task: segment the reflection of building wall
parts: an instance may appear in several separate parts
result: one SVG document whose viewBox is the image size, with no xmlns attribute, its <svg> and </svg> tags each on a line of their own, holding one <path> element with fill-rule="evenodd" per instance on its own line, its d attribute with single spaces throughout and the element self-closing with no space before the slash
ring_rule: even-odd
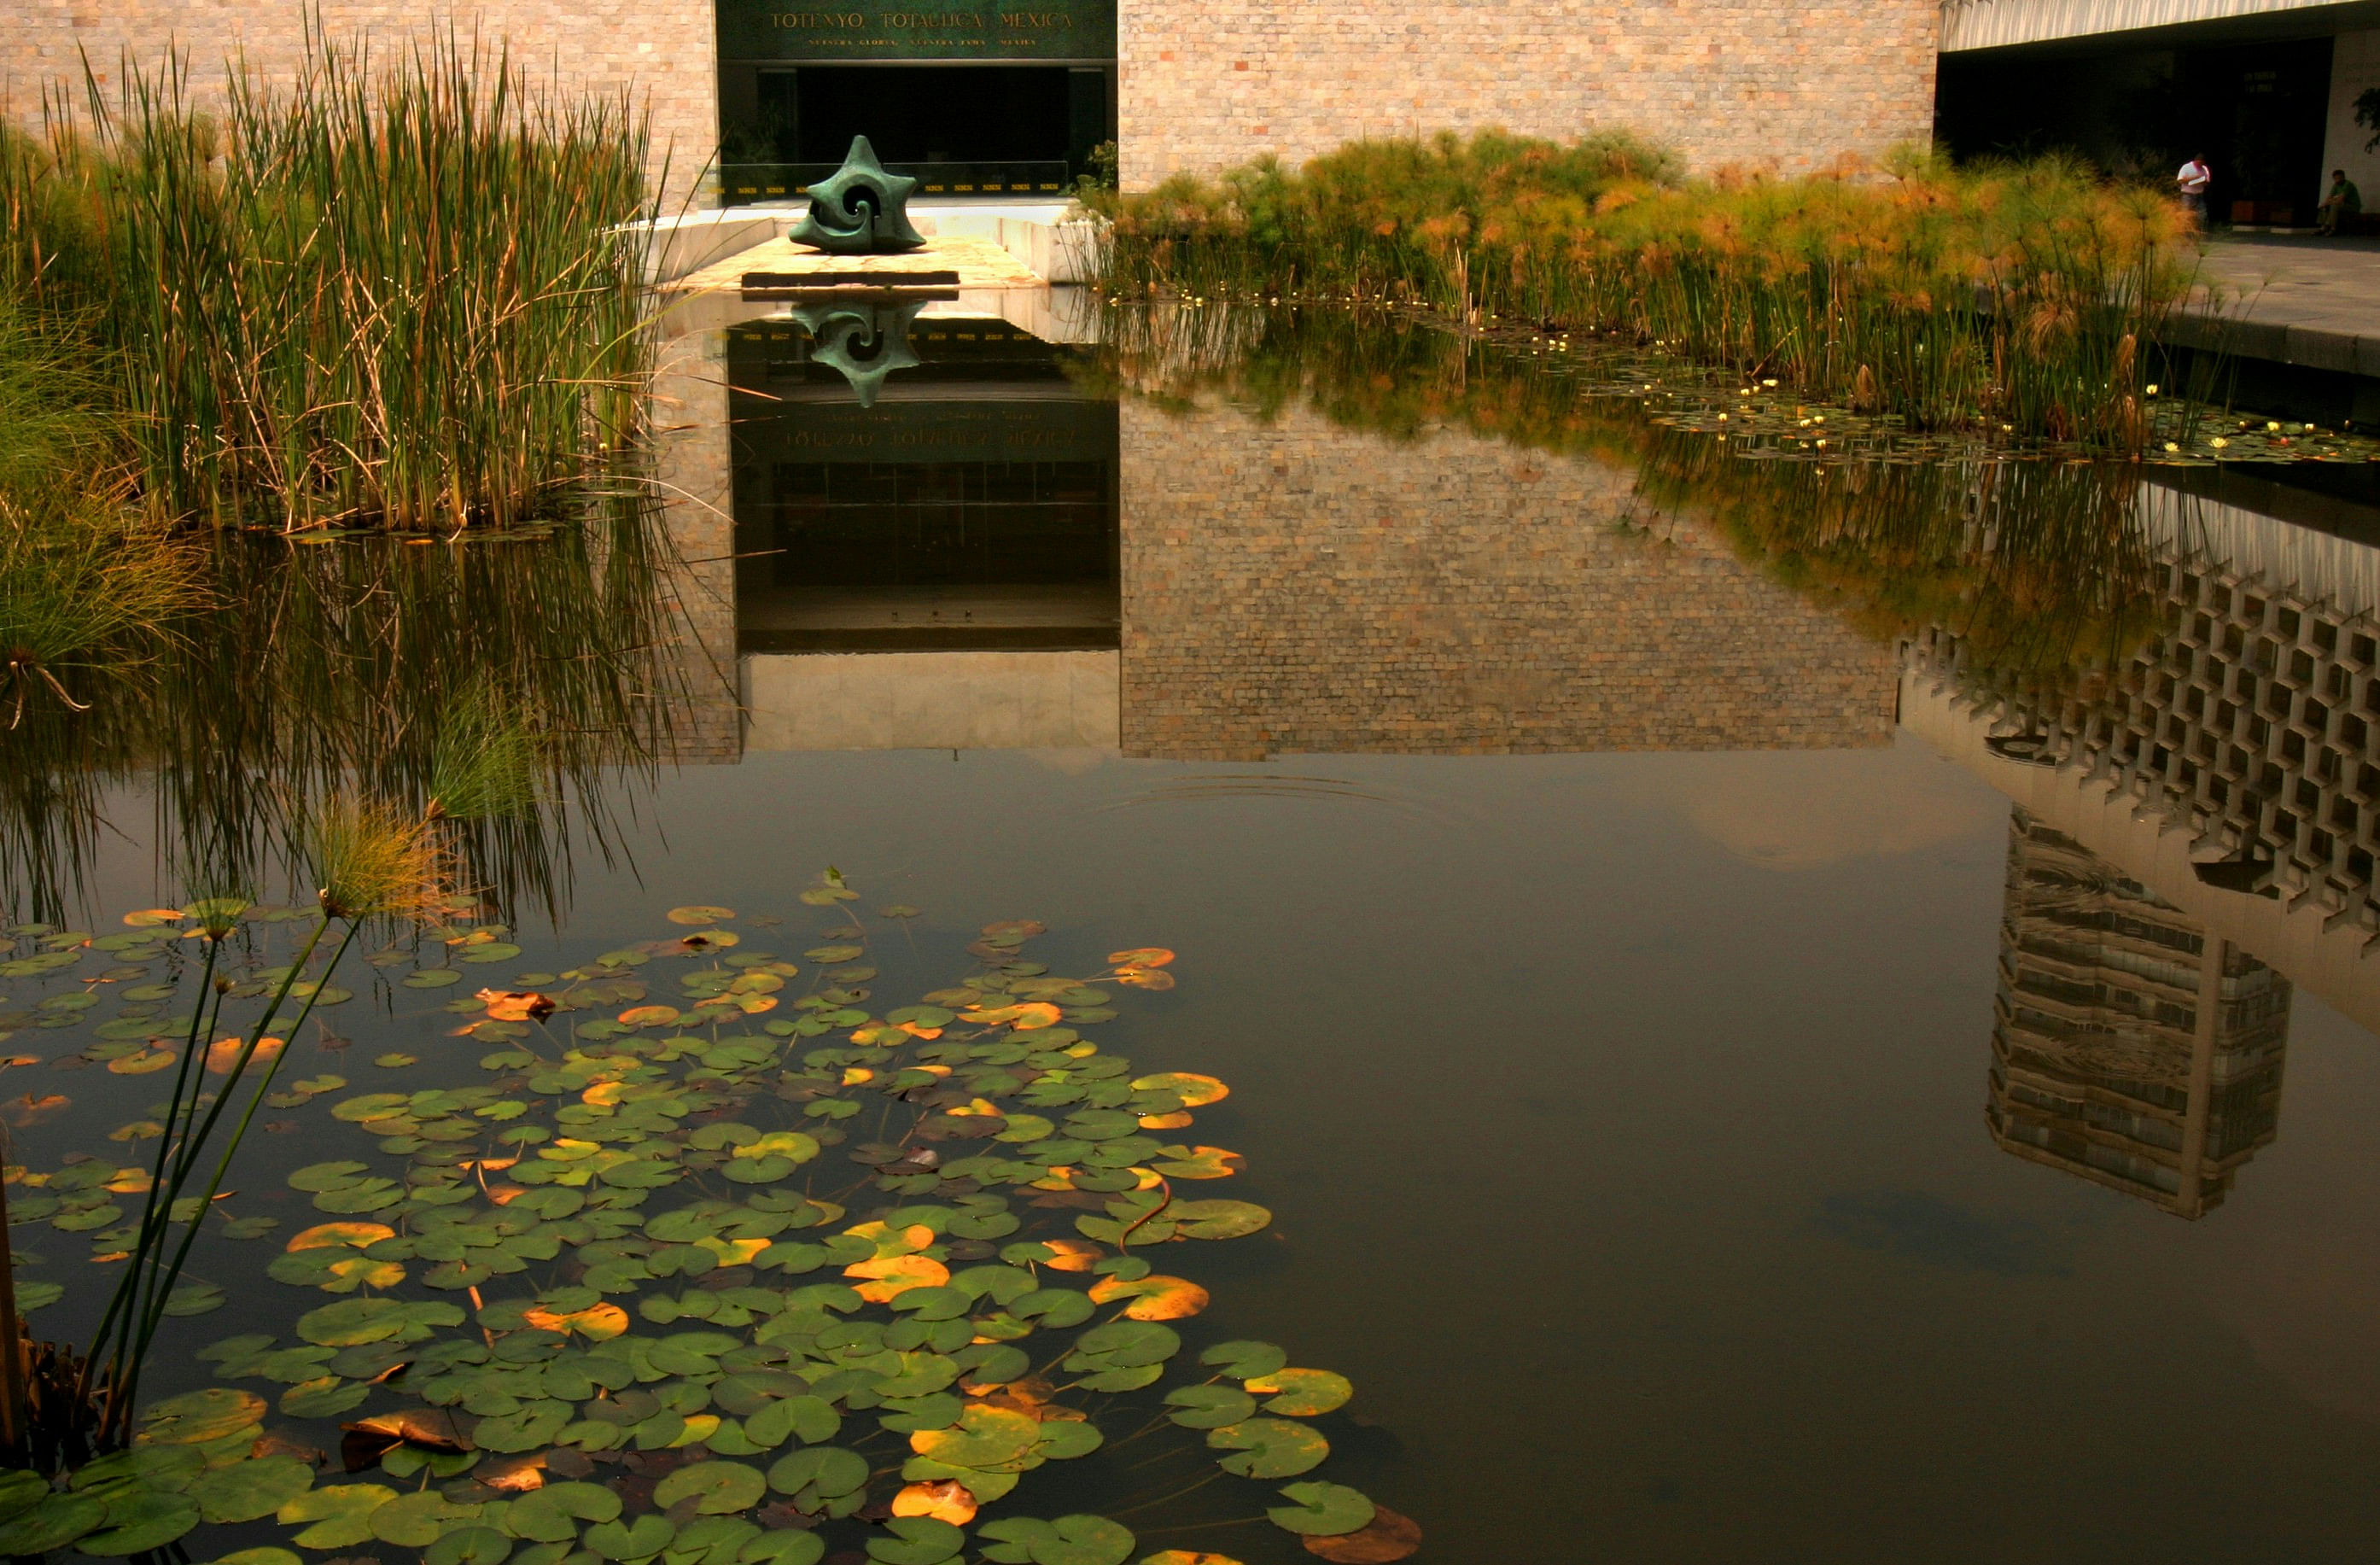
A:
<svg viewBox="0 0 2380 1565">
<path fill-rule="evenodd" d="M 730 492 L 728 402 L 723 349 L 716 336 L 686 336 L 667 344 L 652 394 L 652 420 L 657 430 L 654 477 L 662 499 L 663 530 L 675 558 L 666 575 L 676 620 L 675 690 L 660 693 L 668 732 L 667 758 L 681 764 L 735 762 L 742 754 L 735 649 L 735 552 Z"/>
<path fill-rule="evenodd" d="M 2239 1167 L 2275 1136 L 2291 991 L 2287 981 L 2087 850 L 2017 808 L 2013 813 L 1986 1121 L 1997 1142 L 2015 1155 L 2070 1171 L 2193 1219 L 2221 1203 Z"/>
<path fill-rule="evenodd" d="M 1301 408 L 1265 427 L 1225 410 L 1174 416 L 1130 399 L 1122 411 L 1123 745 L 1126 754 L 1182 758 L 1257 758 L 1274 752 L 1506 752 L 1854 746 L 1889 742 L 1898 677 L 1893 654 L 1738 562 L 1721 544 L 1682 527 L 1662 539 L 1626 534 L 1633 475 L 1468 437 L 1402 444 L 1344 431 Z"/>
<path fill-rule="evenodd" d="M 2145 523 L 2167 574 L 2164 595 L 2173 626 L 2107 680 L 2053 706 L 1991 695 L 1958 637 L 1934 631 L 1912 648 L 1913 670 L 1959 690 L 2006 742 L 2022 742 L 2029 758 L 2110 787 L 2184 831 L 2204 857 L 2237 853 L 2276 860 L 2268 883 L 2294 910 L 2308 906 L 2380 942 L 2380 907 L 2372 898 L 2374 855 L 2380 852 L 2380 630 L 2368 616 L 2380 603 L 2380 552 L 2281 522 L 2147 487 Z"/>
</svg>

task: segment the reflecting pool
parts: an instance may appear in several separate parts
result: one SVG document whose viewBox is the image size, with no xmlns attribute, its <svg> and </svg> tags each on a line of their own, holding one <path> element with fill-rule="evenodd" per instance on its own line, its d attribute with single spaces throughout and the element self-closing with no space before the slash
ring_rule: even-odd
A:
<svg viewBox="0 0 2380 1565">
<path fill-rule="evenodd" d="M 1087 978 L 1135 947 L 1172 949 L 1171 987 L 1111 989 L 1094 1035 L 1144 1070 L 1225 1080 L 1194 1135 L 1245 1159 L 1220 1191 L 1271 1211 L 1261 1232 L 1157 1256 L 1212 1293 L 1177 1329 L 1192 1349 L 1254 1339 L 1353 1380 L 1318 1472 L 1419 1522 L 1425 1559 L 1455 1561 L 2362 1560 L 2380 1523 L 2380 518 L 2359 472 L 2010 462 L 1882 435 L 1844 448 L 1708 433 L 1627 363 L 1535 358 L 1394 322 L 1196 315 L 1103 326 L 1096 310 L 965 296 L 901 323 L 917 364 L 855 384 L 778 306 L 675 340 L 650 508 L 610 530 L 453 548 L 340 544 L 295 551 L 274 590 L 339 571 L 546 572 L 455 616 L 468 581 L 358 588 L 273 645 L 322 662 L 333 723 L 271 708 L 294 674 L 225 689 L 197 734 L 145 685 L 122 698 L 110 750 L 9 740 L 18 915 L 81 929 L 187 894 L 197 840 L 263 853 L 281 818 L 198 793 L 210 774 L 285 801 L 303 779 L 381 765 L 422 790 L 452 702 L 536 707 L 537 774 L 460 849 L 484 898 L 455 916 L 516 949 L 442 991 L 372 981 L 288 1045 L 294 1065 L 364 1094 L 480 1082 L 470 989 L 542 990 L 670 928 L 664 909 L 733 909 L 744 953 L 781 952 L 869 1015 L 1014 955 L 993 929 L 1038 922 L 1025 965 Z M 1117 1450 L 1020 1484 L 1020 1513 L 1119 1515 L 1148 1551 L 1213 1549 L 1255 1565 L 1310 1557 L 1260 1516 L 1285 1480 L 1220 1475 L 1193 1450 Z M 285 1175 L 354 1151 L 330 1098 L 244 1150 L 239 1208 L 287 1220 L 265 1244 L 207 1240 L 199 1268 L 254 1311 L 173 1322 L 191 1345 L 285 1325 L 321 1299 L 259 1276 L 310 1210 Z M 29 1100 L 14 1157 L 53 1170 L 161 1095 L 44 1029 L 39 974 L 8 981 Z M 66 1285 L 41 1328 L 83 1332 L 103 1302 L 80 1235 L 30 1221 L 25 1274 Z M 334 1448 L 339 1413 L 276 1419 Z M 538 1026 L 612 1016 L 625 989 Z M 177 1360 L 160 1392 L 218 1382 Z M 669 952 L 628 976 L 658 1000 Z"/>
</svg>

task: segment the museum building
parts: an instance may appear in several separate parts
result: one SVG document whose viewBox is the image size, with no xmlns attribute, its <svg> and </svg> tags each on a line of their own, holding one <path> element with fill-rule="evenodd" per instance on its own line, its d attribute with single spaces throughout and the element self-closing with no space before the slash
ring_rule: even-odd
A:
<svg viewBox="0 0 2380 1565">
<path fill-rule="evenodd" d="M 934 195 L 1044 195 L 1091 167 L 1099 148 L 1116 142 L 1125 186 L 1143 188 L 1176 170 L 1210 172 L 1270 153 L 1294 163 L 1356 138 L 1492 127 L 1558 138 L 1623 126 L 1680 151 L 1694 167 L 1755 163 L 1797 170 L 1931 134 L 1937 12 L 1934 0 L 1038 0 L 1008 6 L 987 0 L 499 0 L 446 7 L 319 0 L 324 30 L 394 39 L 448 21 L 569 82 L 649 93 L 674 189 L 690 194 L 718 152 L 710 185 L 728 201 L 771 199 L 867 133 L 888 164 L 920 176 Z M 0 10 L 0 72 L 19 118 L 30 116 L 43 81 L 79 75 L 83 56 L 112 75 L 128 50 L 152 61 L 170 40 L 203 79 L 235 51 L 260 72 L 284 71 L 302 52 L 310 0 L 14 0 Z"/>
</svg>

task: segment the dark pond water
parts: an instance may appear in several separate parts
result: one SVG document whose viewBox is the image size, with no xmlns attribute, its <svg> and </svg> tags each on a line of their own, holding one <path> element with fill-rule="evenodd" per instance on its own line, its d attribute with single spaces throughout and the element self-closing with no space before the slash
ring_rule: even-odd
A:
<svg viewBox="0 0 2380 1565">
<path fill-rule="evenodd" d="M 1144 1071 L 1208 1072 L 1232 1085 L 1194 1134 L 1247 1159 L 1225 1193 L 1273 1211 L 1262 1233 L 1160 1258 L 1213 1291 L 1187 1340 L 1262 1339 L 1354 1381 L 1318 1472 L 1420 1522 L 1426 1559 L 1452 1561 L 2364 1560 L 2380 1531 L 2380 981 L 2367 959 L 2380 759 L 2380 513 L 2295 472 L 1997 465 L 1875 441 L 1831 463 L 1790 435 L 1743 443 L 1688 431 L 1616 368 L 1555 370 L 1386 325 L 1183 323 L 1100 350 L 1064 320 L 1006 321 L 944 304 L 910 324 L 920 365 L 882 377 L 864 408 L 789 321 L 754 319 L 680 341 L 679 418 L 662 462 L 674 566 L 548 540 L 481 547 L 488 594 L 547 572 L 601 590 L 517 633 L 511 689 L 541 691 L 559 727 L 625 736 L 554 760 L 561 805 L 472 841 L 521 952 L 455 989 L 364 993 L 292 1051 L 365 1092 L 477 1080 L 444 1000 L 670 932 L 662 909 L 732 907 L 747 947 L 800 955 L 847 918 L 798 899 L 830 864 L 856 890 L 879 1010 L 952 981 L 985 925 L 1039 920 L 1031 959 L 1075 975 L 1132 946 L 1172 948 L 1176 988 L 1122 995 L 1099 1037 Z M 110 826 L 17 889 L 54 886 L 74 928 L 185 894 L 176 868 L 256 825 L 133 737 L 88 807 Z M 276 742 L 225 736 L 225 775 L 422 770 L 400 714 L 447 654 L 389 633 L 356 715 Z M 1252 1564 L 1310 1558 L 1263 1523 L 1165 1531 L 1255 1514 L 1280 1485 L 1232 1478 L 1132 1516 L 1141 1548 L 1220 1548 Z M 16 1143 L 36 1169 L 145 1110 L 157 1077 L 46 1074 L 10 1075 L 75 1099 Z M 315 1110 L 251 1145 L 247 1210 L 317 1221 L 278 1175 L 352 1150 L 355 1131 Z M 212 1240 L 200 1260 L 242 1308 L 175 1323 L 190 1345 L 285 1321 L 319 1298 L 253 1280 L 263 1256 Z M 1202 1471 L 1194 1461 L 1020 1486 L 1024 1514 L 1156 1501 Z M 99 1297 L 78 1235 L 34 1230 L 35 1274 L 68 1284 L 43 1325 L 88 1322 Z M 676 635 L 583 639 L 662 585 Z M 30 855 L 62 830 L 18 766 L 18 839 Z M 378 564 L 424 595 L 443 578 L 403 555 Z M 621 670 L 637 700 L 554 669 Z M 210 1383 L 185 1361 L 160 1389 Z"/>
</svg>

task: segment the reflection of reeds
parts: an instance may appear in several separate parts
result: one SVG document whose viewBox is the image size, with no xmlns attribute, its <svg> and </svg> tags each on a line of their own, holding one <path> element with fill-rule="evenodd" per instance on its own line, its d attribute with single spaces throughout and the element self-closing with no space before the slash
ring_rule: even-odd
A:
<svg viewBox="0 0 2380 1565">
<path fill-rule="evenodd" d="M 2111 185 L 2069 161 L 1962 168 L 1912 154 L 1883 173 L 1849 166 L 1816 177 L 1678 180 L 1666 158 L 1622 139 L 1568 147 L 1488 133 L 1473 140 L 1357 142 L 1292 173 L 1256 164 L 1211 183 L 1179 177 L 1143 196 L 1111 198 L 1110 285 L 1121 292 L 1415 299 L 1471 321 L 1486 314 L 1624 332 L 1704 360 L 1787 381 L 1813 399 L 1903 418 L 1915 427 L 1999 429 L 2136 452 L 2147 437 L 2143 406 L 2154 344 L 2192 284 L 2189 219 L 2162 193 Z"/>
<path fill-rule="evenodd" d="M 441 528 L 517 515 L 628 429 L 640 356 L 641 243 L 620 226 L 645 212 L 645 124 L 622 99 L 540 97 L 506 61 L 445 40 L 376 64 L 318 39 L 292 85 L 278 91 L 230 69 L 220 120 L 200 113 L 177 59 L 150 72 L 127 60 L 116 90 L 53 94 L 44 140 L 0 130 L 0 291 L 18 290 L 54 321 L 85 328 L 114 368 L 147 496 L 163 514 L 297 526 L 353 515 Z"/>
<path fill-rule="evenodd" d="M 102 656 L 68 679 L 84 710 L 30 702 L 21 727 L 0 742 L 0 873 L 20 915 L 58 916 L 96 839 L 106 789 L 140 782 L 154 790 L 161 853 L 188 884 L 262 884 L 271 864 L 290 862 L 313 806 L 360 785 L 419 814 L 439 800 L 439 837 L 501 904 L 519 898 L 556 908 L 567 893 L 571 843 L 610 840 L 604 800 L 614 768 L 645 765 L 669 741 L 673 625 L 663 589 L 668 561 L 650 500 L 633 492 L 581 493 L 572 523 L 540 538 L 423 546 L 373 539 L 310 548 L 238 533 L 196 546 L 183 568 L 203 602 L 178 620 L 178 635 L 132 659 Z"/>
</svg>

